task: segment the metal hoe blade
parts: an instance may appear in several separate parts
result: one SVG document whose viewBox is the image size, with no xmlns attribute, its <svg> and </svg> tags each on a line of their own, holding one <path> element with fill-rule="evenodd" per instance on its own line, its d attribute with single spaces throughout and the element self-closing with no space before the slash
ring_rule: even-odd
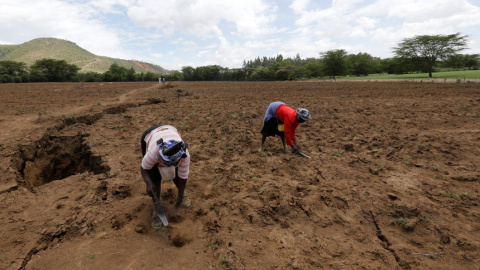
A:
<svg viewBox="0 0 480 270">
<path fill-rule="evenodd" d="M 299 151 L 298 154 L 304 157 L 311 159 L 311 157 L 307 155 L 306 154 Z"/>
<path fill-rule="evenodd" d="M 168 226 L 168 221 L 166 216 L 159 202 L 158 198 L 153 198 L 153 203 L 155 210 L 157 213 L 164 226 Z"/>
</svg>

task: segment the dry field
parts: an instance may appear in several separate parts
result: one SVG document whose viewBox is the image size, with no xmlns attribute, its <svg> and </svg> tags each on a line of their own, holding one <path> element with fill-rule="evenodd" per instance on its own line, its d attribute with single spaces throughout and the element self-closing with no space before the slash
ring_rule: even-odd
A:
<svg viewBox="0 0 480 270">
<path fill-rule="evenodd" d="M 0 84 L 0 269 L 379 269 L 480 269 L 480 83 L 362 82 L 173 82 L 163 86 L 150 83 L 86 83 Z M 177 127 L 188 144 L 192 160 L 186 192 L 193 202 L 189 208 L 173 208 L 176 190 L 172 182 L 163 182 L 161 201 L 171 225 L 157 230 L 150 228 L 152 204 L 140 174 L 140 138 L 144 130 L 156 124 L 171 124 Z M 311 159 L 283 153 L 280 138 L 267 138 L 265 152 L 259 154 L 260 132 L 266 105 L 279 99 L 292 107 L 305 107 L 311 111 L 312 119 L 297 128 L 298 145 Z"/>
</svg>

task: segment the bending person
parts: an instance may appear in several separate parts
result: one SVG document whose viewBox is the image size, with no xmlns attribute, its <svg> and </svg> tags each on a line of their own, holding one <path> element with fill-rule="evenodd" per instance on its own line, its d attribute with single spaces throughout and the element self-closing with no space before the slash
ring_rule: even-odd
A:
<svg viewBox="0 0 480 270">
<path fill-rule="evenodd" d="M 160 199 L 161 185 L 161 180 L 172 180 L 176 186 L 178 191 L 175 207 L 178 208 L 184 199 L 184 194 L 189 172 L 190 157 L 187 144 L 182 139 L 176 128 L 170 125 L 161 125 L 152 127 L 143 133 L 141 140 L 141 146 L 143 158 L 141 165 L 141 174 L 145 182 L 147 194 L 153 198 Z M 162 223 L 154 208 L 152 218 L 152 227 L 156 229 L 161 227 Z M 184 205 L 189 207 L 190 201 L 186 195 Z"/>
<path fill-rule="evenodd" d="M 264 143 L 267 137 L 272 136 L 278 136 L 281 138 L 283 146 L 283 151 L 287 153 L 286 145 L 291 146 L 293 153 L 297 153 L 300 151 L 296 139 L 295 132 L 299 124 L 309 120 L 310 118 L 310 112 L 306 109 L 302 108 L 294 109 L 288 106 L 279 100 L 268 105 L 263 122 L 263 126 L 261 132 L 262 136 L 261 145 L 259 150 L 261 153 L 264 149 Z"/>
</svg>

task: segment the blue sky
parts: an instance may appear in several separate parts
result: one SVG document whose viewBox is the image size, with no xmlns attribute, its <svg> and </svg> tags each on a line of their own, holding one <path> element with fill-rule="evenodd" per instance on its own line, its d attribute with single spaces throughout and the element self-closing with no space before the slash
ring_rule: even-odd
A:
<svg viewBox="0 0 480 270">
<path fill-rule="evenodd" d="M 349 53 L 365 52 L 377 57 L 385 58 L 394 56 L 391 49 L 404 39 L 419 35 L 453 34 L 458 32 L 469 37 L 469 48 L 462 53 L 480 53 L 480 0 L 319 0 L 282 0 L 278 1 L 262 0 L 101 0 L 84 1 L 75 0 L 0 0 L 0 44 L 19 44 L 41 37 L 54 37 L 68 40 L 97 55 L 125 59 L 139 60 L 157 64 L 169 70 L 180 70 L 184 66 L 218 65 L 231 68 L 242 67 L 243 61 L 265 56 L 270 57 L 281 54 L 285 57 L 293 57 L 298 53 L 301 58 L 313 57 L 318 59 L 321 52 L 336 49 L 344 49 Z"/>
</svg>

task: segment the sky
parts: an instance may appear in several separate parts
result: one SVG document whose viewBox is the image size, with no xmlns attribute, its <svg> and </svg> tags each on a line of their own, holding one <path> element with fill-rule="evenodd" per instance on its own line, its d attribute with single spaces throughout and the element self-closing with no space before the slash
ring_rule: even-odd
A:
<svg viewBox="0 0 480 270">
<path fill-rule="evenodd" d="M 348 54 L 367 53 L 375 57 L 385 58 L 394 57 L 392 49 L 404 39 L 420 35 L 445 35 L 458 33 L 468 36 L 468 49 L 461 52 L 468 54 L 480 54 L 480 0 L 284 0 L 275 1 L 267 0 L 54 0 L 0 0 L 0 45 L 18 45 L 36 38 L 52 37 L 70 41 L 96 55 L 131 60 L 137 60 L 159 65 L 168 70 L 179 70 L 186 65 L 192 67 L 215 65 L 231 68 L 241 68 L 244 61 L 253 60 L 257 57 L 273 57 L 280 54 L 284 57 L 320 58 L 320 53 L 343 48 Z"/>
</svg>

